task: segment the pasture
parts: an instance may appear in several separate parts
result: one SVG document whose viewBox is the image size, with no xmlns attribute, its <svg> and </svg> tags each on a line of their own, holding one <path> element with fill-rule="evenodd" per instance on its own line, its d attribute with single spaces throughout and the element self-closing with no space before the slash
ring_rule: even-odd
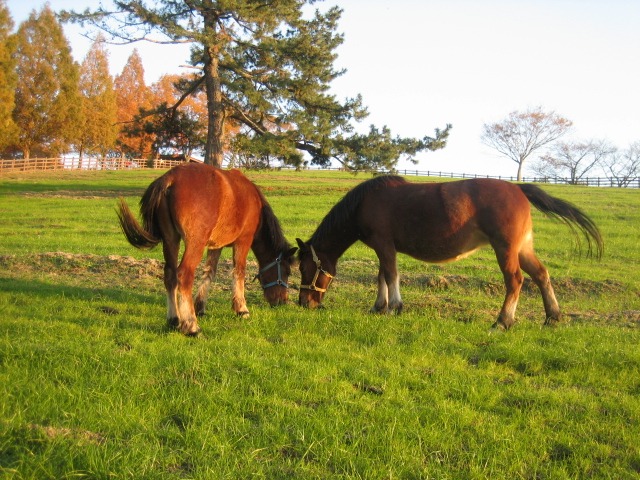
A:
<svg viewBox="0 0 640 480">
<path fill-rule="evenodd" d="M 518 322 L 508 333 L 489 333 L 503 299 L 504 285 L 493 252 L 487 248 L 456 264 L 430 265 L 399 255 L 404 310 L 401 316 L 369 314 L 376 292 L 377 261 L 373 252 L 358 242 L 340 259 L 338 274 L 327 295 L 324 310 L 306 311 L 293 304 L 270 309 L 254 277 L 258 264 L 250 254 L 246 295 L 251 317 L 239 319 L 231 310 L 231 269 L 229 251 L 224 251 L 199 338 L 187 338 L 166 328 L 161 248 L 146 253 L 130 246 L 120 231 L 115 210 L 120 195 L 134 208 L 146 186 L 161 173 L 151 171 L 30 173 L 0 176 L 0 478 L 22 479 L 103 478 L 168 479 L 309 479 L 638 478 L 640 469 L 640 196 L 637 190 L 556 186 L 542 186 L 551 194 L 573 202 L 596 221 L 606 242 L 602 261 L 579 258 L 569 229 L 534 212 L 536 252 L 549 269 L 565 319 L 557 328 L 543 328 L 544 312 L 538 290 L 525 282 L 517 313 Z M 369 176 L 321 172 L 247 172 L 265 193 L 291 244 L 297 236 L 306 241 L 329 209 L 351 188 Z M 297 270 L 290 280 L 299 284 Z"/>
</svg>

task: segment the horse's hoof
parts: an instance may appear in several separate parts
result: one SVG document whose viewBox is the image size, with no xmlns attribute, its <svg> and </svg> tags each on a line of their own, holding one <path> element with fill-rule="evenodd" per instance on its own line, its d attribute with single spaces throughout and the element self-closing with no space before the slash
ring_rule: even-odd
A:
<svg viewBox="0 0 640 480">
<path fill-rule="evenodd" d="M 239 311 L 241 312 L 237 312 L 237 316 L 243 318 L 248 318 L 250 314 L 249 311 Z"/>
<path fill-rule="evenodd" d="M 503 324 L 496 321 L 489 329 L 489 333 L 506 333 L 509 327 L 508 327 Z"/>
<path fill-rule="evenodd" d="M 549 317 L 545 319 L 544 326 L 546 327 L 550 327 L 552 328 L 558 326 L 559 322 L 560 324 L 560 320 L 559 318 L 555 318 Z"/>
<path fill-rule="evenodd" d="M 167 325 L 169 329 L 177 329 L 179 326 L 179 321 L 178 317 L 175 317 L 167 319 Z"/>
<path fill-rule="evenodd" d="M 399 315 L 402 313 L 403 309 L 404 308 L 402 303 L 392 308 L 391 311 L 397 315 Z"/>
<path fill-rule="evenodd" d="M 201 331 L 201 329 L 199 325 L 196 325 L 195 328 L 191 328 L 190 330 L 183 332 L 185 336 L 190 337 L 197 337 L 200 335 Z"/>
</svg>

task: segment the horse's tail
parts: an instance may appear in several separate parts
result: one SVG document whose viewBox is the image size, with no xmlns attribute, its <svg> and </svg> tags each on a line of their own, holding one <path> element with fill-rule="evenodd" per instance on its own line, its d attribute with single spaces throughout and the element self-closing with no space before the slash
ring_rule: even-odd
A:
<svg viewBox="0 0 640 480">
<path fill-rule="evenodd" d="M 162 240 L 162 236 L 158 231 L 155 215 L 160 203 L 165 196 L 167 188 L 162 177 L 155 181 L 148 187 L 140 201 L 140 209 L 143 220 L 143 225 L 141 226 L 123 198 L 119 198 L 119 207 L 117 212 L 122 231 L 131 245 L 140 249 L 150 249 L 158 245 Z"/>
<path fill-rule="evenodd" d="M 587 256 L 593 256 L 595 247 L 595 255 L 598 259 L 602 256 L 604 249 L 604 243 L 600 232 L 594 221 L 574 205 L 566 201 L 559 199 L 548 194 L 538 187 L 531 184 L 520 184 L 519 187 L 531 203 L 535 207 L 547 216 L 558 219 L 568 225 L 576 235 L 579 244 L 580 237 L 576 231 L 576 227 L 584 236 L 587 242 Z"/>
</svg>

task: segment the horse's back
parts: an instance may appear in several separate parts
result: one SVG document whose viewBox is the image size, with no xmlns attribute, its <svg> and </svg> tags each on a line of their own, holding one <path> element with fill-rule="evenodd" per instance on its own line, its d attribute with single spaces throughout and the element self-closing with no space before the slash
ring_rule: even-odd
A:
<svg viewBox="0 0 640 480">
<path fill-rule="evenodd" d="M 183 237 L 188 235 L 200 237 L 205 236 L 209 238 L 208 245 L 213 248 L 219 248 L 231 244 L 242 234 L 253 235 L 258 227 L 262 202 L 257 187 L 238 170 L 223 170 L 206 164 L 188 163 L 174 168 L 167 173 L 165 181 L 170 192 L 168 196 L 172 217 Z"/>
<path fill-rule="evenodd" d="M 489 243 L 510 241 L 512 237 L 526 235 L 530 229 L 530 208 L 528 200 L 517 186 L 503 181 L 491 179 L 469 179 L 460 181 L 437 183 L 411 183 L 401 184 L 373 193 L 365 201 L 360 213 L 365 243 L 372 244 L 392 241 L 397 250 L 423 260 L 437 262 L 456 260 L 480 247 Z"/>
</svg>

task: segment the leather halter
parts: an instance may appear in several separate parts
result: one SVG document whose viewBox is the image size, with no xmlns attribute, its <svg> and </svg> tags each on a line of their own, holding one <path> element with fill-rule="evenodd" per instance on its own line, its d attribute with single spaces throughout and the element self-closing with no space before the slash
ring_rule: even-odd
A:
<svg viewBox="0 0 640 480">
<path fill-rule="evenodd" d="M 275 286 L 282 286 L 286 288 L 289 288 L 288 284 L 282 278 L 282 271 L 281 267 L 282 259 L 282 253 L 280 253 L 276 259 L 261 269 L 260 269 L 258 274 L 255 276 L 254 280 L 256 279 L 260 280 L 262 289 L 265 290 L 268 288 Z M 262 274 L 274 266 L 277 267 L 277 280 L 264 284 L 262 283 L 261 276 Z"/>
<path fill-rule="evenodd" d="M 327 289 L 334 277 L 334 276 L 322 268 L 321 262 L 317 256 L 313 246 L 309 244 L 312 255 L 313 260 L 316 265 L 316 271 L 314 275 L 313 279 L 310 284 L 306 285 L 300 285 L 300 289 L 304 289 L 313 291 L 317 291 L 323 293 L 327 291 Z M 320 273 L 324 274 L 325 276 L 329 278 L 329 282 L 326 288 L 317 287 L 316 283 Z"/>
</svg>

